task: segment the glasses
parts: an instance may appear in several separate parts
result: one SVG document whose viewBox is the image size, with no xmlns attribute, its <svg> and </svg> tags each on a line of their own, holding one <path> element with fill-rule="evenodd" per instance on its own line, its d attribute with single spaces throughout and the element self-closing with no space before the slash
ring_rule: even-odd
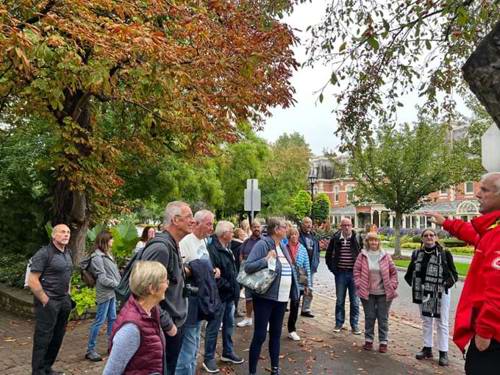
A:
<svg viewBox="0 0 500 375">
<path fill-rule="evenodd" d="M 428 237 L 432 238 L 436 236 L 433 234 L 424 234 L 423 237 Z"/>
</svg>

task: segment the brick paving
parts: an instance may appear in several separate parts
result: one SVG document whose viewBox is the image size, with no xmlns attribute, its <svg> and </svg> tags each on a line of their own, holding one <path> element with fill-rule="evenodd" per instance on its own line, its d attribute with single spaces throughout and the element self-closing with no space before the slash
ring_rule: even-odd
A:
<svg viewBox="0 0 500 375">
<path fill-rule="evenodd" d="M 283 375 L 294 374 L 382 374 L 463 374 L 463 361 L 459 352 L 454 345 L 450 343 L 450 367 L 446 368 L 438 367 L 437 360 L 429 361 L 416 361 L 413 354 L 421 347 L 421 332 L 417 323 L 392 314 L 390 324 L 390 334 L 389 353 L 365 352 L 361 347 L 364 341 L 363 336 L 354 336 L 348 330 L 337 334 L 332 333 L 335 319 L 332 315 L 334 299 L 319 295 L 314 298 L 313 307 L 316 319 L 299 318 L 298 331 L 303 340 L 295 343 L 286 338 L 286 328 L 283 329 L 281 366 Z M 31 353 L 33 326 L 32 321 L 2 312 L 0 316 L 0 375 L 11 375 L 30 374 Z M 89 326 L 91 321 L 70 322 L 55 369 L 64 370 L 67 375 L 90 374 L 101 374 L 105 362 L 92 363 L 84 359 Z M 253 327 L 236 328 L 234 340 L 237 353 L 247 358 Z M 247 362 L 240 366 L 229 366 L 219 363 L 221 374 L 248 374 Z M 266 343 L 262 351 L 262 359 L 259 363 L 258 374 L 269 374 L 269 363 Z M 97 348 L 100 353 L 106 353 L 105 337 L 100 335 Z"/>
</svg>

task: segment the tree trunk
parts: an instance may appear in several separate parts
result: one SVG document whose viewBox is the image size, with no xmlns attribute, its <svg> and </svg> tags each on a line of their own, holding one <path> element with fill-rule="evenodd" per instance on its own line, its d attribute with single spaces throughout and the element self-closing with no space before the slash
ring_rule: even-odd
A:
<svg viewBox="0 0 500 375">
<path fill-rule="evenodd" d="M 397 211 L 395 213 L 395 221 L 394 225 L 395 233 L 395 242 L 394 257 L 396 258 L 401 257 L 401 249 L 400 245 L 401 235 L 400 231 L 401 227 L 402 213 Z"/>
<path fill-rule="evenodd" d="M 462 68 L 464 78 L 469 85 L 471 90 L 483 105 L 491 116 L 500 129 L 500 22 L 498 22 L 493 29 L 481 42 L 476 49 L 468 59 Z"/>
<path fill-rule="evenodd" d="M 81 255 L 85 249 L 85 244 L 86 236 L 90 221 L 90 206 L 89 197 L 85 186 L 79 186 L 82 190 L 76 190 L 70 181 L 70 176 L 68 171 L 63 167 L 59 167 L 57 171 L 53 195 L 53 219 L 52 224 L 55 225 L 62 223 L 68 225 L 71 231 L 71 236 L 69 247 L 72 251 L 72 256 L 74 264 L 78 263 Z M 61 127 L 67 126 L 64 121 L 66 117 L 71 117 L 84 131 L 75 130 L 74 137 L 88 139 L 89 135 L 92 131 L 91 127 L 90 106 L 89 95 L 81 92 L 77 92 L 73 94 L 66 93 L 66 97 L 64 105 L 64 110 L 60 112 L 54 111 L 56 119 Z M 71 154 L 63 154 L 66 159 L 80 166 L 80 161 L 88 157 L 92 152 L 91 146 L 80 142 L 75 145 L 78 150 L 78 156 Z"/>
</svg>

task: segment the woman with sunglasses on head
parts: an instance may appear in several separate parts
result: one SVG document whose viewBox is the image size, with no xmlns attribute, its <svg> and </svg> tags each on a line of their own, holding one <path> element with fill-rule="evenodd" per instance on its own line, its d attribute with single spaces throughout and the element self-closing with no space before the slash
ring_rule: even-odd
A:
<svg viewBox="0 0 500 375">
<path fill-rule="evenodd" d="M 432 349 L 433 343 L 433 325 L 437 327 L 439 358 L 439 365 L 448 366 L 449 309 L 450 305 L 450 289 L 458 279 L 458 274 L 456 270 L 451 252 L 443 248 L 437 241 L 437 234 L 433 229 L 427 228 L 421 233 L 422 247 L 412 253 L 411 261 L 406 272 L 405 279 L 412 288 L 412 294 L 413 302 L 419 304 L 421 312 L 424 344 L 422 350 L 416 354 L 416 359 L 420 360 L 433 357 Z"/>
</svg>

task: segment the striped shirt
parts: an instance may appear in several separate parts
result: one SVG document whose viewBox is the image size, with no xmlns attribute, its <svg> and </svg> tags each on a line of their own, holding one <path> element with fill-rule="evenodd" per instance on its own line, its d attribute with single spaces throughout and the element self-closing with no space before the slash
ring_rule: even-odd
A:
<svg viewBox="0 0 500 375">
<path fill-rule="evenodd" d="M 351 243 L 350 238 L 345 238 L 344 239 L 342 235 L 341 238 L 342 244 L 340 248 L 340 255 L 339 259 L 338 268 L 342 270 L 350 270 L 352 271 L 354 266 L 355 260 L 352 255 L 351 248 Z"/>
<path fill-rule="evenodd" d="M 278 302 L 288 302 L 290 295 L 291 288 L 292 284 L 292 270 L 290 265 L 287 259 L 284 255 L 280 247 L 276 248 L 278 259 L 281 265 L 281 274 L 279 286 L 278 297 Z"/>
</svg>

